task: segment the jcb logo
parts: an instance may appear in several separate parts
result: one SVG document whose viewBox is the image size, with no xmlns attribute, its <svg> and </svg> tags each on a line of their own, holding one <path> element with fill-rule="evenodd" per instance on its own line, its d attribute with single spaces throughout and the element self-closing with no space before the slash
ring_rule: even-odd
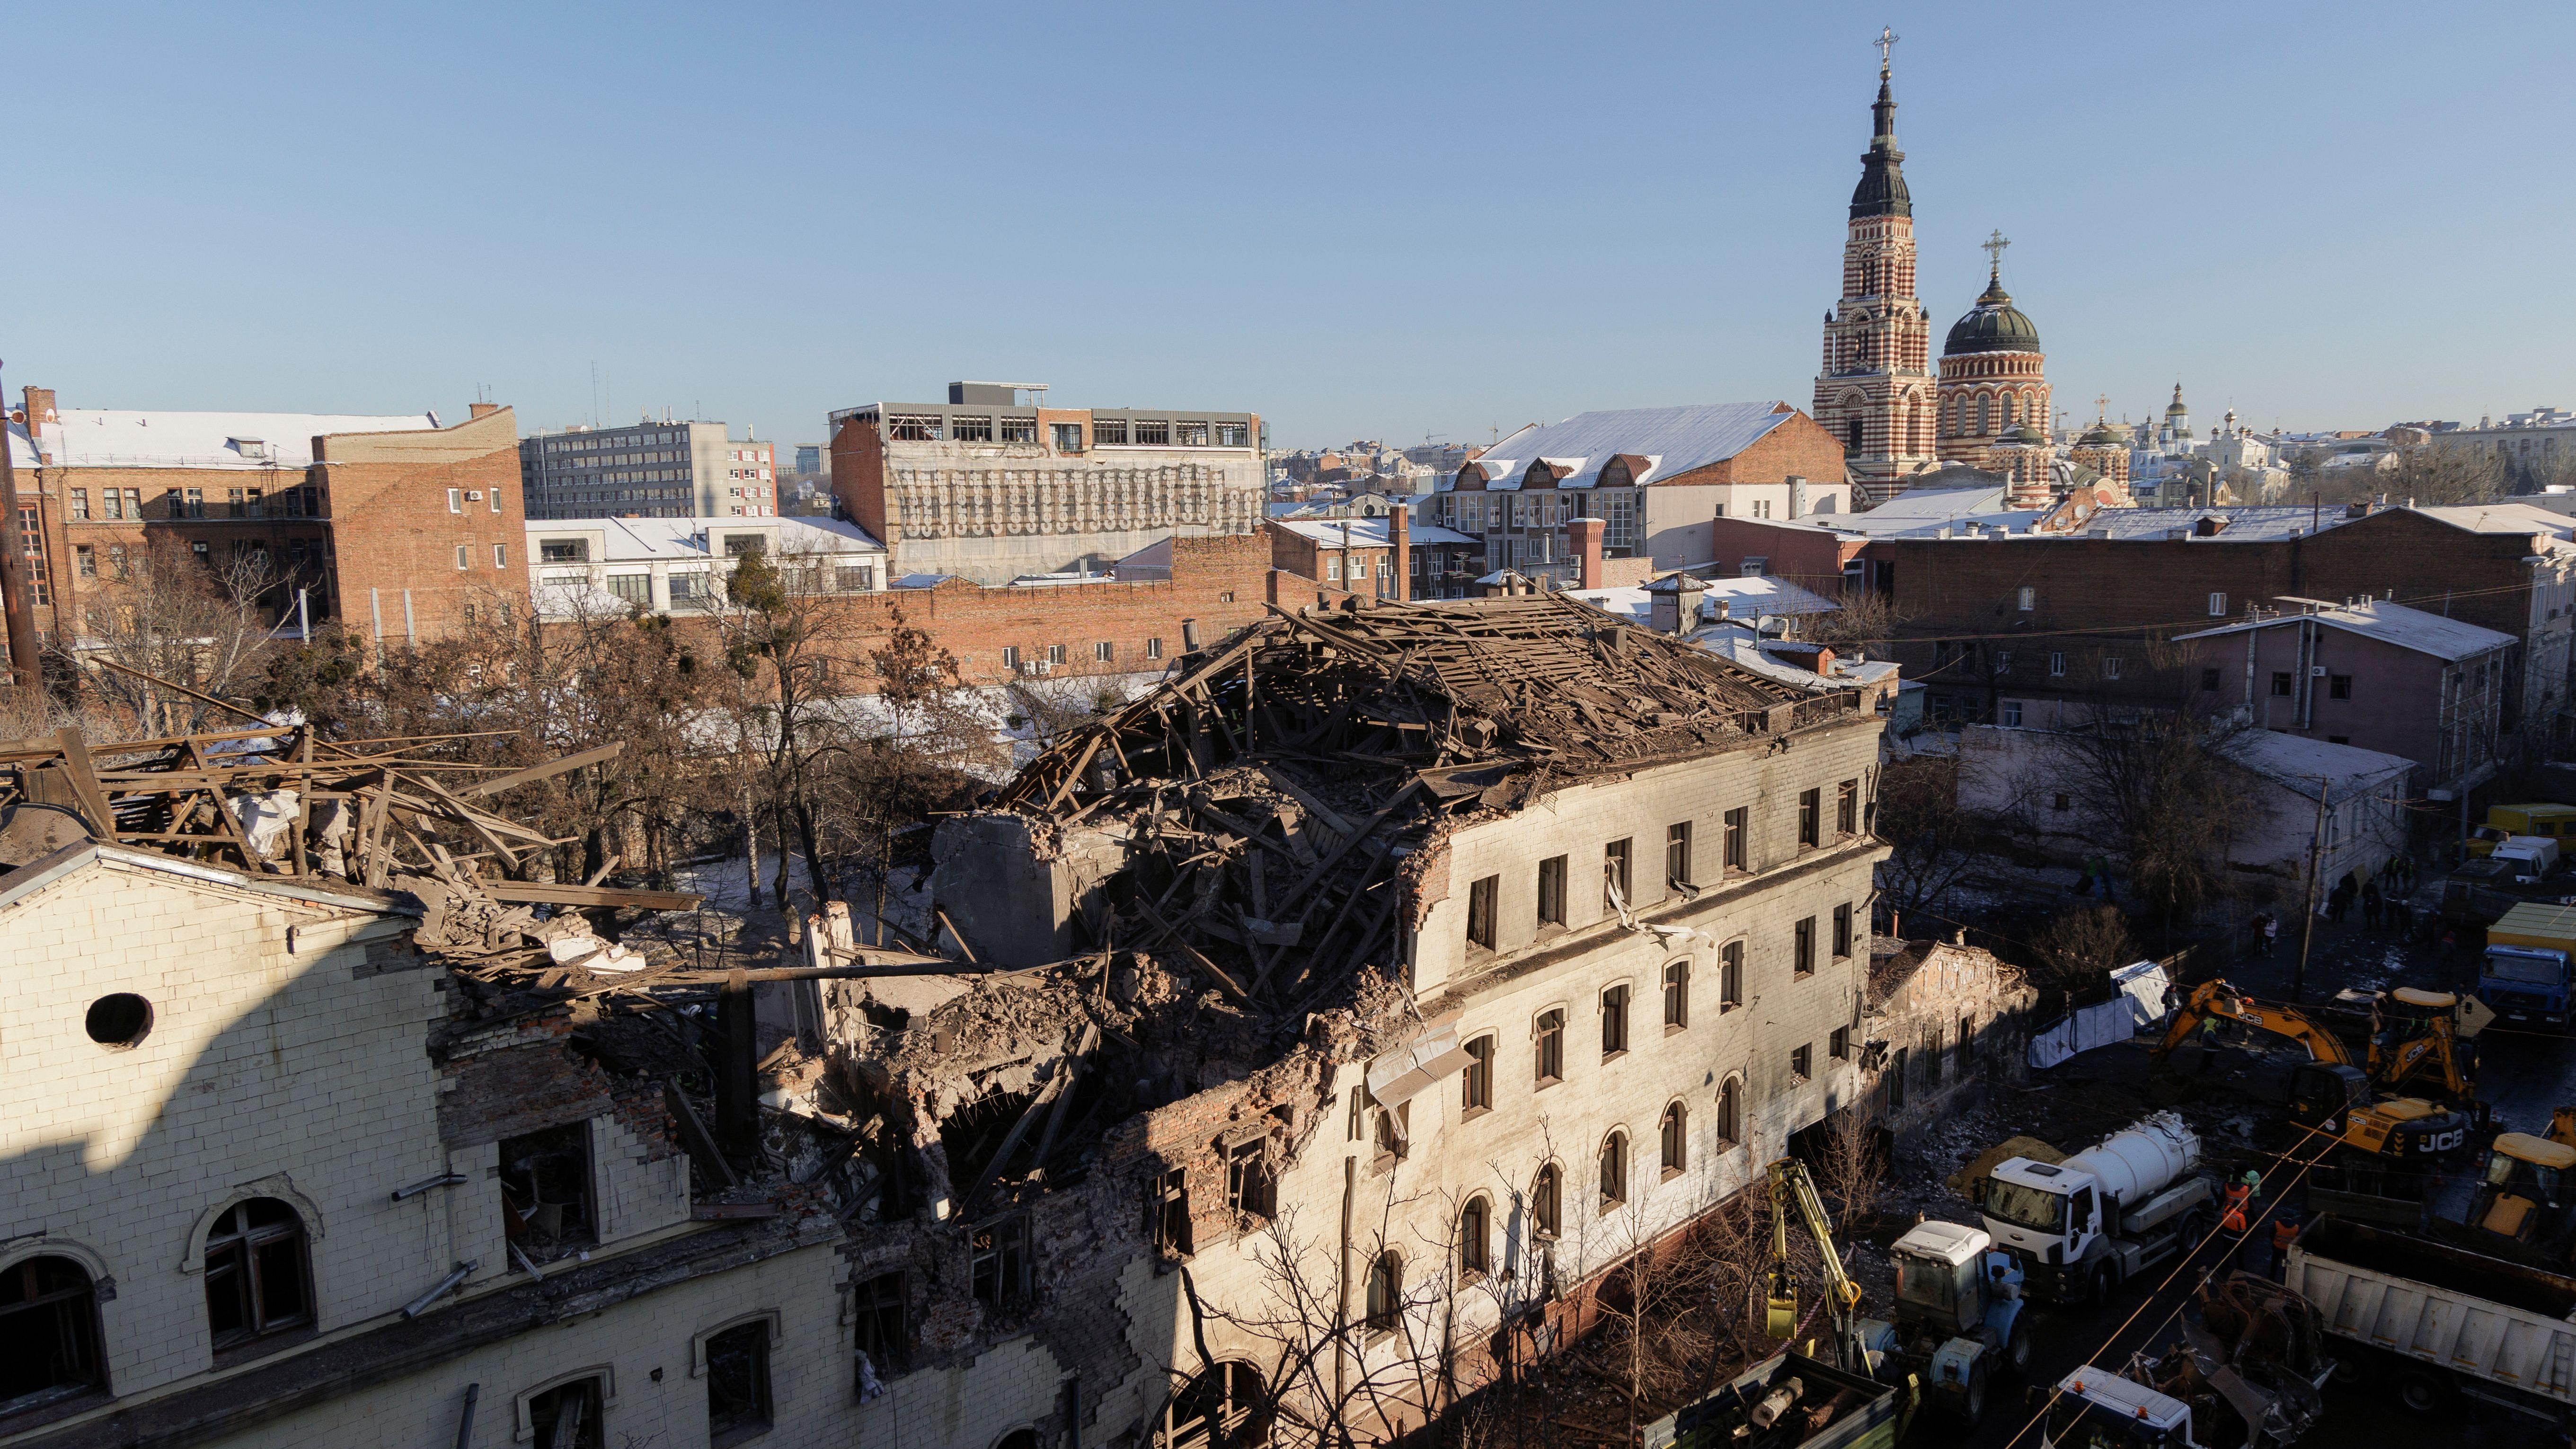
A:
<svg viewBox="0 0 2576 1449">
<path fill-rule="evenodd" d="M 2428 1135 L 2420 1140 L 2420 1151 L 2427 1154 L 2437 1154 L 2456 1149 L 2464 1143 L 2467 1130 L 2463 1128 Z"/>
</svg>

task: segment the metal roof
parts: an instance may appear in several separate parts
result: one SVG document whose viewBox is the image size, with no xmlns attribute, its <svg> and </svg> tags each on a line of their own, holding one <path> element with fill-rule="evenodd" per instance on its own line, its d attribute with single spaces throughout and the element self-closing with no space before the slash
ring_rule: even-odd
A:
<svg viewBox="0 0 2576 1449">
<path fill-rule="evenodd" d="M 759 518 L 701 517 L 677 518 L 610 517 L 587 519 L 527 521 L 524 531 L 532 541 L 578 533 L 598 533 L 602 540 L 602 557 L 588 562 L 631 562 L 657 559 L 692 560 L 711 558 L 709 531 L 774 535 L 777 556 L 883 554 L 884 546 L 856 524 L 822 517 L 780 516 Z M 531 554 L 542 562 L 542 555 L 532 548 Z"/>
<path fill-rule="evenodd" d="M 1797 414 L 1792 404 L 1776 401 L 1587 412 L 1554 424 L 1521 431 L 1477 460 L 1493 490 L 1515 490 L 1533 458 L 1571 466 L 1572 471 L 1555 484 L 1560 488 L 1596 487 L 1602 467 L 1617 455 L 1642 455 L 1650 461 L 1637 480 L 1641 483 L 1666 479 L 1734 457 Z M 1454 487 L 1454 474 L 1443 478 L 1440 487 Z"/>
<path fill-rule="evenodd" d="M 49 467 L 169 467 L 251 470 L 306 467 L 313 462 L 312 440 L 318 436 L 426 431 L 440 426 L 434 414 L 382 415 L 160 411 L 60 408 L 53 420 L 45 421 L 33 443 Z M 24 461 L 24 427 L 13 426 L 13 456 Z"/>
<path fill-rule="evenodd" d="M 1356 548 L 1387 547 L 1391 545 L 1391 525 L 1386 517 L 1353 517 L 1318 521 L 1270 519 L 1272 526 L 1329 547 L 1351 546 Z M 1465 534 L 1434 525 L 1416 525 L 1408 529 L 1408 541 L 1411 545 L 1454 544 L 1473 544 L 1479 541 Z"/>
<path fill-rule="evenodd" d="M 2227 635 L 2253 630 L 2289 626 L 2307 620 L 2454 662 L 2508 647 L 2515 642 L 2511 635 L 2410 607 L 2374 600 L 2352 606 L 2321 609 L 2313 613 L 2286 613 L 2177 636 L 2178 641 Z"/>
</svg>

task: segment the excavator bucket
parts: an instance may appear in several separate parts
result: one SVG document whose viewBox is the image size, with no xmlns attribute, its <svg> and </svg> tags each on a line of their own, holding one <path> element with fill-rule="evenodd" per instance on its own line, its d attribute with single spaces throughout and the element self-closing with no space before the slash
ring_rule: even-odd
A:
<svg viewBox="0 0 2576 1449">
<path fill-rule="evenodd" d="M 1800 1315 L 1795 1280 L 1787 1270 L 1781 1269 L 1773 1274 L 1767 1301 L 1766 1330 L 1771 1338 L 1786 1341 L 1794 1336 Z"/>
</svg>

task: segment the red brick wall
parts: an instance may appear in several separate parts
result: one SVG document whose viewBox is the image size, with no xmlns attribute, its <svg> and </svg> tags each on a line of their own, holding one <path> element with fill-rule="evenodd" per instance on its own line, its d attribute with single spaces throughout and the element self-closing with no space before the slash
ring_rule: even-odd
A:
<svg viewBox="0 0 2576 1449">
<path fill-rule="evenodd" d="M 884 491 L 884 446 L 876 425 L 854 420 L 843 423 L 831 439 L 831 488 L 842 513 L 893 551 L 898 541 L 889 531 Z"/>
<path fill-rule="evenodd" d="M 1375 594 L 1379 567 L 1391 563 L 1391 548 L 1356 545 L 1346 551 L 1334 544 L 1318 542 L 1295 531 L 1266 524 L 1260 530 L 1270 539 L 1270 562 L 1274 568 L 1308 581 L 1325 580 L 1328 560 L 1346 557 L 1345 580 L 1328 582 L 1327 586 L 1338 590 L 1347 580 L 1349 566 L 1364 570 L 1361 577 L 1370 580 L 1370 588 L 1358 592 Z M 1385 582 L 1390 591 L 1394 588 L 1395 578 L 1392 574 Z"/>
<path fill-rule="evenodd" d="M 906 626 L 924 629 L 957 657 L 964 682 L 975 685 L 1001 684 L 1016 677 L 1001 661 L 1004 646 L 1018 646 L 1024 661 L 1046 660 L 1048 645 L 1064 645 L 1065 663 L 1052 667 L 1049 677 L 1124 674 L 1161 668 L 1183 652 L 1183 619 L 1197 619 L 1203 645 L 1212 646 L 1233 630 L 1264 616 L 1270 595 L 1269 540 L 1256 535 L 1175 538 L 1171 581 L 1097 583 L 1030 588 L 985 587 L 954 578 L 928 589 L 904 589 L 841 597 L 836 601 L 851 624 L 847 681 L 856 692 L 873 692 L 877 682 L 867 660 L 901 611 Z M 1098 661 L 1095 646 L 1105 641 L 1113 647 L 1111 661 Z M 1147 641 L 1161 639 L 1161 659 L 1148 658 Z"/>
<path fill-rule="evenodd" d="M 1652 480 L 1650 484 L 1779 482 L 1792 475 L 1822 482 L 1840 483 L 1845 477 L 1844 446 L 1806 413 L 1793 411 L 1788 420 L 1733 457 L 1700 469 Z"/>
<path fill-rule="evenodd" d="M 409 590 L 413 628 L 423 642 L 467 625 L 467 608 L 505 597 L 526 603 L 529 577 L 514 413 L 505 408 L 432 432 L 340 435 L 321 439 L 313 474 L 324 489 L 333 545 L 333 606 L 344 628 L 372 637 L 379 609 L 386 641 L 405 638 L 404 595 Z M 459 512 L 449 511 L 448 490 L 460 491 Z M 467 567 L 457 568 L 455 549 L 464 546 Z M 480 491 L 480 501 L 462 497 Z"/>
<path fill-rule="evenodd" d="M 1768 521 L 1729 517 L 1712 520 L 1713 555 L 1719 576 L 1737 576 L 1746 557 L 1766 558 L 1765 573 L 1790 580 L 1832 599 L 1840 594 L 1843 564 L 1859 554 L 1865 542 L 1809 528 L 1784 527 Z"/>
</svg>

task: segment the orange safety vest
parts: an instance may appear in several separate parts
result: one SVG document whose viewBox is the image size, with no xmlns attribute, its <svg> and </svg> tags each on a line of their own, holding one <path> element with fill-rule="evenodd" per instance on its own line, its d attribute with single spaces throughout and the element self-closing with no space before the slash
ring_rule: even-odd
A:
<svg viewBox="0 0 2576 1449">
<path fill-rule="evenodd" d="M 2272 1235 L 2273 1246 L 2277 1249 L 2284 1250 L 2292 1244 L 2298 1234 L 2298 1224 L 2285 1217 L 2276 1220 L 2273 1226 Z"/>
<path fill-rule="evenodd" d="M 2235 1184 L 2227 1189 L 2225 1209 L 2221 1225 L 2225 1230 L 2240 1234 L 2247 1232 L 2249 1227 L 2246 1209 L 2249 1196 L 2249 1190 L 2242 1184 Z"/>
</svg>

